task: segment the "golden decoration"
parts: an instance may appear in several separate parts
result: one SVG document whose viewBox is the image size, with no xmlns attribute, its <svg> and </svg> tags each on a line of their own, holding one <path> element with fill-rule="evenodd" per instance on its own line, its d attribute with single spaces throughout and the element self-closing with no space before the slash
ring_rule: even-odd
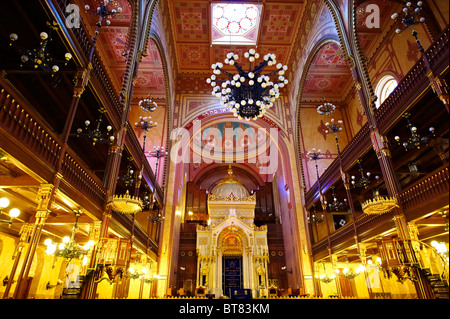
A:
<svg viewBox="0 0 450 319">
<path fill-rule="evenodd" d="M 139 212 L 142 211 L 143 205 L 142 201 L 140 198 L 132 196 L 129 195 L 129 191 L 127 189 L 126 194 L 122 195 L 116 195 L 113 197 L 111 205 L 112 205 L 112 209 L 116 212 L 127 214 L 134 214 Z"/>
<path fill-rule="evenodd" d="M 384 197 L 380 196 L 378 192 L 377 192 L 376 196 L 371 201 L 370 199 L 361 204 L 363 212 L 367 214 L 381 214 L 389 212 L 393 210 L 394 209 L 399 207 L 397 200 L 395 197 L 388 197 L 390 196 Z"/>
</svg>

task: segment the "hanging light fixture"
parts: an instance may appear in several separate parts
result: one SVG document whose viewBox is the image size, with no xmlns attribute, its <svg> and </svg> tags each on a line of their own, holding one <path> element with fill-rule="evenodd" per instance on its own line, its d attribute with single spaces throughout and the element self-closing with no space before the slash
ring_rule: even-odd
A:
<svg viewBox="0 0 450 319">
<path fill-rule="evenodd" d="M 134 214 L 139 212 L 142 211 L 143 205 L 142 201 L 139 197 L 131 196 L 129 195 L 129 191 L 127 190 L 125 194 L 121 195 L 114 195 L 111 202 L 112 208 L 113 211 L 124 214 Z"/>
<path fill-rule="evenodd" d="M 127 173 L 123 176 L 118 177 L 118 181 L 121 183 L 125 185 L 125 187 L 128 187 L 134 184 L 135 180 L 134 175 L 133 177 L 134 171 L 131 166 L 130 163 L 127 167 Z"/>
<path fill-rule="evenodd" d="M 275 54 L 270 54 L 265 55 L 263 61 L 257 65 L 253 67 L 253 62 L 259 58 L 259 54 L 253 48 L 246 52 L 243 56 L 249 60 L 250 64 L 247 73 L 237 61 L 239 56 L 231 52 L 226 55 L 225 63 L 235 67 L 237 73 L 233 74 L 223 69 L 224 65 L 219 62 L 212 65 L 213 73 L 206 81 L 213 87 L 212 94 L 221 99 L 221 105 L 231 109 L 235 117 L 246 120 L 255 119 L 263 116 L 268 109 L 273 106 L 274 101 L 279 98 L 280 94 L 279 89 L 285 86 L 289 81 L 283 76 L 288 67 L 280 63 L 277 63 Z M 268 66 L 276 65 L 276 71 L 263 74 L 263 70 Z M 225 75 L 228 79 L 218 79 L 221 73 Z M 278 78 L 272 78 L 278 74 Z"/>
<path fill-rule="evenodd" d="M 361 265 L 353 272 L 352 268 L 349 267 L 349 263 L 347 255 L 345 255 L 346 261 L 346 267 L 343 268 L 341 272 L 339 269 L 335 269 L 335 273 L 340 276 L 344 277 L 348 279 L 353 279 L 357 277 L 360 273 L 364 271 L 363 266 Z"/>
<path fill-rule="evenodd" d="M 103 132 L 99 129 L 103 121 L 102 117 L 106 110 L 104 109 L 100 109 L 100 117 L 96 120 L 97 124 L 96 128 L 92 131 L 89 126 L 91 121 L 87 120 L 85 122 L 85 133 L 83 133 L 83 129 L 79 128 L 77 130 L 77 137 L 85 136 L 91 141 L 94 146 L 98 143 L 112 144 L 114 142 L 115 138 L 113 134 L 112 127 L 110 124 L 106 128 L 107 131 L 105 137 Z"/>
<path fill-rule="evenodd" d="M 332 194 L 333 199 L 331 203 L 327 203 L 325 200 L 325 204 L 327 204 L 330 210 L 333 210 L 338 211 L 343 208 L 344 208 L 347 202 L 347 200 L 348 199 L 344 198 L 344 203 L 338 201 L 337 197 L 336 197 L 334 189 L 335 189 L 335 186 L 331 186 Z"/>
<path fill-rule="evenodd" d="M 332 273 L 329 277 L 326 271 L 325 264 L 324 262 L 323 264 L 323 273 L 319 275 L 320 274 L 316 274 L 315 277 L 317 279 L 321 279 L 319 280 L 327 284 L 333 281 L 336 277 L 335 273 Z"/>
<path fill-rule="evenodd" d="M 157 176 L 159 161 L 160 158 L 168 155 L 168 151 L 164 151 L 164 147 L 162 146 L 154 146 L 153 149 L 153 151 L 149 151 L 149 156 L 154 157 L 156 157 L 157 161 L 156 159 L 155 176 L 156 181 L 158 176 Z"/>
<path fill-rule="evenodd" d="M 140 106 L 142 110 L 146 111 L 153 112 L 155 111 L 157 107 L 157 103 L 151 99 L 151 93 L 149 93 L 147 98 L 141 99 L 139 102 L 139 106 Z"/>
<path fill-rule="evenodd" d="M 407 151 L 415 148 L 420 149 L 420 146 L 427 143 L 431 138 L 435 136 L 435 131 L 434 127 L 430 127 L 429 130 L 431 134 L 431 135 L 425 137 L 421 137 L 417 132 L 418 129 L 411 123 L 409 119 L 411 115 L 412 114 L 406 113 L 405 113 L 401 116 L 405 118 L 407 122 L 407 126 L 410 130 L 411 136 L 407 140 L 402 143 L 400 141 L 400 137 L 398 136 L 393 137 L 398 144 L 398 145 L 402 145 L 405 149 Z"/>
<path fill-rule="evenodd" d="M 151 221 L 154 223 L 159 223 L 164 221 L 165 220 L 165 216 L 162 216 L 161 212 L 160 214 L 160 207 L 157 201 L 155 200 L 153 204 L 152 209 L 155 213 L 155 214 L 152 218 L 151 216 Z"/>
<path fill-rule="evenodd" d="M 352 175 L 351 178 L 351 182 L 354 187 L 361 188 L 367 188 L 369 185 L 371 181 L 370 177 L 372 173 L 368 172 L 365 175 L 361 165 L 362 160 L 358 160 L 357 162 L 359 166 L 359 169 L 361 176 L 362 177 L 358 180 L 356 180 L 356 176 Z M 379 176 L 375 176 L 375 179 L 378 180 L 379 178 Z"/>
<path fill-rule="evenodd" d="M 394 209 L 399 207 L 397 199 L 395 197 L 385 196 L 380 196 L 379 191 L 375 189 L 374 197 L 371 201 L 370 199 L 366 201 L 361 204 L 362 209 L 365 214 L 381 214 L 389 212 Z"/>
<path fill-rule="evenodd" d="M 313 212 L 308 216 L 307 217 L 307 221 L 310 223 L 314 224 L 318 224 L 324 221 L 324 217 L 323 212 L 321 216 L 318 215 L 316 211 L 315 205 L 313 205 Z"/>
<path fill-rule="evenodd" d="M 323 103 L 317 107 L 317 112 L 321 115 L 331 115 L 335 110 L 336 106 L 328 101 L 327 103 L 325 97 L 323 97 Z"/>
<path fill-rule="evenodd" d="M 144 130 L 143 145 L 143 152 L 145 153 L 146 133 L 150 130 L 148 129 L 153 128 L 157 126 L 157 122 L 153 123 L 154 122 L 150 120 L 151 118 L 150 116 L 146 117 L 148 116 L 142 117 L 141 115 L 139 118 L 140 122 L 135 122 L 135 128 L 141 129 Z"/>
<path fill-rule="evenodd" d="M 82 210 L 75 210 L 74 212 L 76 217 L 74 226 L 72 232 L 71 237 L 67 236 L 63 237 L 62 241 L 63 242 L 59 244 L 53 243 L 51 239 L 47 238 L 44 243 L 47 247 L 46 254 L 50 255 L 54 255 L 58 257 L 62 257 L 70 261 L 71 259 L 75 258 L 79 258 L 84 255 L 86 255 L 95 243 L 91 240 L 83 246 L 80 245 L 75 242 L 75 234 L 78 227 L 78 220 L 82 213 Z"/>
<path fill-rule="evenodd" d="M 411 26 L 412 31 L 412 35 L 414 36 L 417 43 L 420 51 L 424 54 L 424 50 L 417 36 L 417 32 L 413 28 L 414 25 L 426 22 L 424 16 L 420 16 L 421 12 L 422 5 L 423 5 L 422 1 L 418 1 L 415 6 L 411 2 L 407 2 L 400 15 L 397 13 L 392 14 L 391 19 L 399 23 L 403 24 L 402 28 L 399 28 L 394 31 L 399 34 Z"/>
<path fill-rule="evenodd" d="M 114 15 L 122 12 L 123 10 L 121 6 L 117 7 L 117 9 L 113 9 L 109 10 L 108 5 L 110 4 L 110 0 L 102 0 L 104 1 L 99 1 L 99 6 L 95 9 L 97 10 L 90 10 L 90 6 L 89 5 L 85 5 L 85 11 L 93 14 L 99 16 L 99 20 L 97 23 L 97 27 L 101 26 L 102 21 L 106 19 L 106 24 L 109 25 L 111 24 L 111 21 L 107 19 L 110 16 L 114 16 Z"/>
<path fill-rule="evenodd" d="M 52 32 L 58 29 L 58 23 L 55 21 L 51 22 L 47 22 L 46 24 L 48 28 L 48 32 L 41 32 L 39 35 L 40 39 L 40 43 L 38 48 L 32 49 L 28 49 L 20 48 L 21 56 L 21 62 L 20 67 L 28 66 L 48 72 L 55 73 L 59 71 L 59 67 L 56 63 L 64 62 L 66 66 L 68 62 L 72 59 L 72 55 L 67 52 L 64 57 L 65 57 L 65 61 L 53 60 L 50 55 L 47 49 L 48 44 L 52 41 Z M 10 39 L 10 47 L 20 37 L 15 33 L 11 33 L 9 37 Z"/>
</svg>

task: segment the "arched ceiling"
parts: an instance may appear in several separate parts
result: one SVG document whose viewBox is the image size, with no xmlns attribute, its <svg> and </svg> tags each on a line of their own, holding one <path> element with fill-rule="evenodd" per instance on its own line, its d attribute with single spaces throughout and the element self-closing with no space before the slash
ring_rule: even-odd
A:
<svg viewBox="0 0 450 319">
<path fill-rule="evenodd" d="M 344 54 L 338 44 L 334 42 L 330 42 L 323 45 L 316 54 L 307 72 L 308 72 L 303 88 L 302 100 L 316 100 L 325 97 L 326 99 L 339 100 L 343 100 L 348 93 L 352 86 L 353 82 L 348 63 L 344 58 Z"/>
<path fill-rule="evenodd" d="M 127 47 L 127 37 L 128 31 L 131 21 L 131 6 L 127 0 L 113 0 L 108 7 L 109 9 L 122 7 L 123 11 L 120 13 L 108 18 L 112 23 L 108 26 L 103 22 L 99 35 L 97 49 L 100 53 L 111 77 L 116 91 L 119 92 L 121 88 L 123 74 L 125 70 Z M 151 93 L 153 99 L 160 103 L 165 103 L 166 97 L 166 91 L 162 60 L 157 45 L 153 39 L 149 39 L 147 51 L 148 55 L 144 56 L 139 66 L 139 71 L 134 87 L 132 103 L 137 104 L 139 100 Z M 98 21 L 98 16 L 88 13 L 81 10 L 83 21 L 87 22 L 91 35 L 93 35 Z M 90 5 L 92 11 L 98 6 L 97 1 L 92 0 L 86 1 L 77 1 L 81 9 L 86 4 Z"/>
</svg>

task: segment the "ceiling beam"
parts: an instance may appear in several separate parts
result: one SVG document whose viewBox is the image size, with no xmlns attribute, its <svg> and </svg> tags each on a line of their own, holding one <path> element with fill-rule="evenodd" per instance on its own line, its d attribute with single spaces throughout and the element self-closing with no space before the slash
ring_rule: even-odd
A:
<svg viewBox="0 0 450 319">
<path fill-rule="evenodd" d="M 13 177 L 2 177 L 0 180 L 0 188 L 12 188 L 12 187 L 16 188 L 20 187 L 21 188 L 35 188 L 40 186 L 40 183 L 33 178 L 29 176 L 25 176 Z"/>
</svg>

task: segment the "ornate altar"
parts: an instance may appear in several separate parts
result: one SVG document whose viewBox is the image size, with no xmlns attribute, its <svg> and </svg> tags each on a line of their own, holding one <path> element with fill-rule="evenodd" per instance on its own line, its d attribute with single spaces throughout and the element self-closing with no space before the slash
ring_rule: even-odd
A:
<svg viewBox="0 0 450 319">
<path fill-rule="evenodd" d="M 254 296 L 267 295 L 268 282 L 267 273 L 267 264 L 269 259 L 267 239 L 267 226 L 256 227 L 254 223 L 256 199 L 254 195 L 250 195 L 245 186 L 235 179 L 231 166 L 230 165 L 227 177 L 217 184 L 208 197 L 208 207 L 210 222 L 208 226 L 197 225 L 197 236 L 196 247 L 198 258 L 197 284 L 204 287 L 208 294 L 213 294 L 217 296 L 224 295 L 230 296 L 230 292 L 246 290 L 250 294 Z"/>
</svg>

